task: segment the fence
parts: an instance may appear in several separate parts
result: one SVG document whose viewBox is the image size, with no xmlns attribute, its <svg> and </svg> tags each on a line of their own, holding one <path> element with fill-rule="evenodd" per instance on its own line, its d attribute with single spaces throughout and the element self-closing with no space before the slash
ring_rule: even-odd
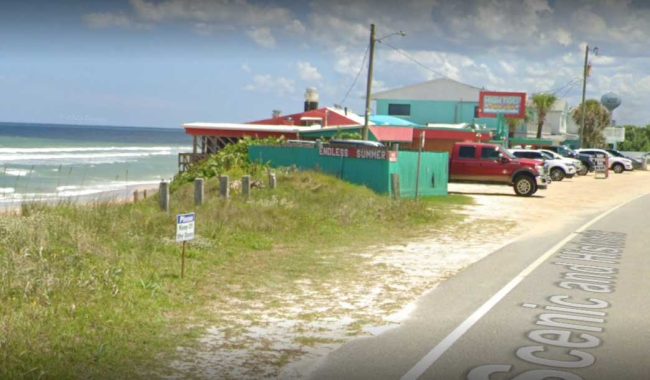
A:
<svg viewBox="0 0 650 380">
<path fill-rule="evenodd" d="M 400 196 L 410 198 L 416 196 L 416 182 L 418 188 L 417 193 L 421 196 L 435 196 L 447 195 L 448 171 L 448 153 L 421 152 L 421 159 L 419 177 L 417 168 L 418 152 L 403 151 L 397 152 L 391 152 L 381 149 L 377 150 L 369 149 L 360 152 L 361 148 L 352 150 L 356 148 L 341 148 L 333 146 L 325 146 L 305 147 L 286 145 L 284 146 L 250 146 L 249 151 L 249 158 L 254 161 L 269 163 L 274 167 L 287 167 L 294 166 L 303 170 L 317 170 L 337 177 L 352 183 L 365 186 L 380 194 L 393 194 L 398 190 Z M 395 189 L 390 183 L 394 173 L 399 177 L 399 186 Z"/>
</svg>

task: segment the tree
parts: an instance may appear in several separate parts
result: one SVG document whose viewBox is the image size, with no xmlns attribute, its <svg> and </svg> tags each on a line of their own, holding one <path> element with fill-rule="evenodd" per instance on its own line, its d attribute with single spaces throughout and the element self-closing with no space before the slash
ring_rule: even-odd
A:
<svg viewBox="0 0 650 380">
<path fill-rule="evenodd" d="M 585 110 L 584 124 L 581 128 L 583 147 L 588 148 L 605 148 L 607 144 L 602 131 L 611 124 L 611 116 L 609 111 L 597 100 L 590 99 L 585 102 L 584 108 Z M 573 120 L 579 125 L 581 125 L 583 112 L 582 109 L 582 105 L 573 110 Z"/>
<path fill-rule="evenodd" d="M 548 112 L 553 106 L 557 99 L 555 95 L 547 93 L 539 93 L 533 95 L 532 100 L 537 112 L 538 122 L 537 129 L 537 133 L 536 138 L 540 139 L 542 135 L 542 129 Z"/>
<path fill-rule="evenodd" d="M 508 118 L 506 121 L 507 124 L 509 129 L 509 133 L 508 134 L 509 138 L 513 138 L 516 131 L 520 126 L 529 122 L 532 118 L 532 113 L 530 108 L 526 108 L 526 113 L 524 118 Z"/>
<path fill-rule="evenodd" d="M 645 152 L 650 151 L 650 124 L 644 127 L 640 127 L 631 125 L 625 125 L 625 141 L 618 144 L 618 149 L 626 151 L 643 151 Z"/>
</svg>

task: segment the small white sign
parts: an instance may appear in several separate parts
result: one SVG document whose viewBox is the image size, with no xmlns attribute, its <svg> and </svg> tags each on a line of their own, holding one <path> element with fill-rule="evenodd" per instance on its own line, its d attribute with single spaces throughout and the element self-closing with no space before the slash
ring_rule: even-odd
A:
<svg viewBox="0 0 650 380">
<path fill-rule="evenodd" d="M 177 215 L 177 226 L 176 241 L 179 242 L 188 241 L 194 239 L 195 231 L 195 225 L 196 217 L 195 213 L 191 213 L 187 214 L 181 214 Z"/>
<path fill-rule="evenodd" d="M 594 169 L 596 177 L 596 178 L 601 177 L 607 178 L 608 176 L 608 161 L 607 157 L 603 154 L 597 154 L 594 158 Z"/>
</svg>

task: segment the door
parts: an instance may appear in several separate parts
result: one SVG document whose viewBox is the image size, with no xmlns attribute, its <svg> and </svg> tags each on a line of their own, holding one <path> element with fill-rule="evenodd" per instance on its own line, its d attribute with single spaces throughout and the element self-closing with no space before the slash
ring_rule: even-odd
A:
<svg viewBox="0 0 650 380">
<path fill-rule="evenodd" d="M 508 169 L 508 165 L 502 162 L 501 159 L 500 153 L 497 147 L 491 146 L 481 146 L 480 157 L 480 163 L 483 180 L 491 182 L 506 183 L 510 181 L 510 174 Z"/>
</svg>

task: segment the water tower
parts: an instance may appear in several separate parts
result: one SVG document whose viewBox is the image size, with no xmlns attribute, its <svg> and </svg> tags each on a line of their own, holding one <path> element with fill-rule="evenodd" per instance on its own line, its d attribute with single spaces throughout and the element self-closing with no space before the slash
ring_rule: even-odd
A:
<svg viewBox="0 0 650 380">
<path fill-rule="evenodd" d="M 615 94 L 616 93 L 608 92 L 610 93 L 604 94 L 601 98 L 601 104 L 611 112 L 609 113 L 613 113 L 614 109 L 615 109 L 621 105 L 622 101 L 619 95 Z"/>
<path fill-rule="evenodd" d="M 613 118 L 613 112 L 616 108 L 620 106 L 622 102 L 620 96 L 612 92 L 604 94 L 601 98 L 601 104 L 610 112 L 611 122 L 611 127 L 615 126 L 615 122 Z M 624 130 L 612 129 L 610 128 L 608 134 L 606 131 L 607 142 L 613 144 L 615 150 L 618 142 L 624 141 Z"/>
</svg>

